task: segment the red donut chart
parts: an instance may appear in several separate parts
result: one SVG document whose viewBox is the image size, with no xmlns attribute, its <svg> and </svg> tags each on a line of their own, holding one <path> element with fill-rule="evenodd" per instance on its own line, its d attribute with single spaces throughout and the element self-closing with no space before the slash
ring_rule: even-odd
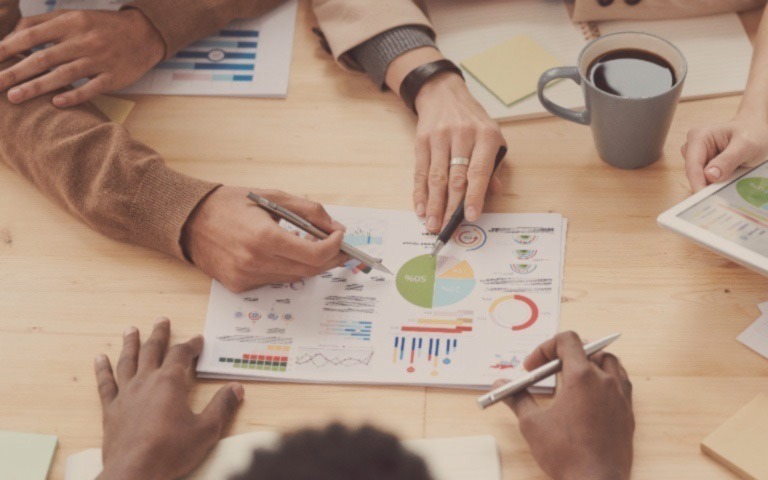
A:
<svg viewBox="0 0 768 480">
<path fill-rule="evenodd" d="M 498 298 L 492 303 L 489 309 L 489 314 L 492 320 L 498 325 L 506 328 L 510 328 L 514 331 L 518 331 L 526 329 L 532 326 L 538 318 L 539 314 L 539 309 L 535 302 L 529 298 L 522 295 L 513 294 Z M 495 312 L 498 307 L 503 304 L 512 301 L 522 302 L 530 308 L 530 315 L 527 320 L 521 323 L 515 324 L 499 317 Z"/>
</svg>

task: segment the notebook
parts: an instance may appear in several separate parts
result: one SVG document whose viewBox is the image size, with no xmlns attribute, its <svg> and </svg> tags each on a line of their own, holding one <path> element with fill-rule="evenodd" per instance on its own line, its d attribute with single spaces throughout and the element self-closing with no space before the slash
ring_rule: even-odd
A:
<svg viewBox="0 0 768 480">
<path fill-rule="evenodd" d="M 708 436 L 701 443 L 701 450 L 744 479 L 768 479 L 768 461 L 766 461 L 766 449 L 768 445 L 768 395 L 761 394 L 754 399 Z"/>
<path fill-rule="evenodd" d="M 580 51 L 588 41 L 601 35 L 623 31 L 642 31 L 658 35 L 674 43 L 687 58 L 689 69 L 682 95 L 683 100 L 738 94 L 745 88 L 751 62 L 752 46 L 737 14 L 724 14 L 698 18 L 656 21 L 611 21 L 596 23 L 572 23 L 566 5 L 560 0 L 477 0 L 470 2 L 462 0 L 428 0 L 426 4 L 438 36 L 437 43 L 443 53 L 457 64 L 519 35 L 526 35 L 559 60 L 561 65 L 575 65 Z M 508 107 L 471 75 L 466 75 L 468 88 L 493 119 L 506 121 L 549 116 L 535 94 Z M 569 108 L 581 108 L 584 104 L 581 88 L 570 81 L 561 81 L 547 89 L 547 95 L 554 102 Z"/>
<path fill-rule="evenodd" d="M 403 442 L 408 449 L 422 456 L 436 480 L 464 480 L 468 479 L 501 480 L 501 474 L 498 448 L 494 436 L 481 436 L 408 440 Z M 225 479 L 244 470 L 251 460 L 251 453 L 256 449 L 270 449 L 275 447 L 280 437 L 276 432 L 252 432 L 223 439 L 199 468 L 185 478 L 191 480 Z M 67 460 L 65 480 L 94 480 L 102 470 L 101 449 L 90 449 L 70 456 Z"/>
<path fill-rule="evenodd" d="M 0 431 L 0 478 L 14 480 L 46 480 L 57 443 L 57 437 L 53 435 Z"/>
</svg>

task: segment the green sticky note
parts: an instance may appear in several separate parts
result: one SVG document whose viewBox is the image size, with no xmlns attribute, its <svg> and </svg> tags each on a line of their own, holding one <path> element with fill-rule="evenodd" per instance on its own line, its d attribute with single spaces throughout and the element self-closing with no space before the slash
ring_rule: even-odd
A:
<svg viewBox="0 0 768 480">
<path fill-rule="evenodd" d="M 49 435 L 0 431 L 0 477 L 9 479 L 38 480 L 46 480 L 57 442 L 57 436 Z"/>
<path fill-rule="evenodd" d="M 541 74 L 548 69 L 558 66 L 562 63 L 531 38 L 525 35 L 519 35 L 489 49 L 479 54 L 464 60 L 461 65 L 486 88 L 507 106 L 536 93 L 538 80 Z"/>
</svg>

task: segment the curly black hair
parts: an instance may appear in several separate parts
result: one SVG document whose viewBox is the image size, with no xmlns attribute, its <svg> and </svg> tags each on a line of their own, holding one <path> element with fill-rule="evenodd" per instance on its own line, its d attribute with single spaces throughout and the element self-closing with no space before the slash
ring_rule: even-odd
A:
<svg viewBox="0 0 768 480">
<path fill-rule="evenodd" d="M 395 436 L 370 426 L 353 429 L 334 423 L 321 430 L 304 429 L 284 436 L 276 450 L 255 450 L 249 470 L 229 480 L 433 480 L 425 463 L 418 455 L 405 449 Z"/>
</svg>

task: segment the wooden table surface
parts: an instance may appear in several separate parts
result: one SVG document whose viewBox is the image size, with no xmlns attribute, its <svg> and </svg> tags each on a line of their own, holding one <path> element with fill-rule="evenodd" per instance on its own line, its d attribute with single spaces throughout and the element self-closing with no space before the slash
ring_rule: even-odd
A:
<svg viewBox="0 0 768 480">
<path fill-rule="evenodd" d="M 768 280 L 657 226 L 656 215 L 690 195 L 679 150 L 691 126 L 731 118 L 739 102 L 739 96 L 680 104 L 662 160 L 641 171 L 619 171 L 599 161 L 588 129 L 554 118 L 506 124 L 502 128 L 511 150 L 503 170 L 503 192 L 489 199 L 489 212 L 560 212 L 569 219 L 561 325 L 591 339 L 616 330 L 625 334 L 612 350 L 621 357 L 633 380 L 637 422 L 634 479 L 730 478 L 728 471 L 699 452 L 700 440 L 760 392 L 768 392 L 768 361 L 740 344 L 735 337 L 758 317 L 757 303 L 768 300 Z M 160 254 L 106 239 L 71 218 L 9 169 L 0 166 L 0 429 L 56 434 L 60 438 L 50 478 L 62 478 L 67 455 L 101 444 L 100 408 L 92 368 L 93 357 L 101 351 L 116 359 L 125 327 L 135 325 L 146 333 L 158 315 L 171 317 L 174 341 L 202 333 L 211 279 L 194 268 Z M 320 49 L 308 27 L 314 20 L 304 0 L 300 9 L 288 100 L 163 97 L 141 97 L 125 125 L 137 138 L 160 151 L 174 168 L 192 175 L 229 184 L 279 188 L 325 203 L 370 207 L 411 209 L 414 119 L 392 94 L 379 92 L 364 76 L 345 73 Z M 475 392 L 434 388 L 294 385 L 253 382 L 246 385 L 246 400 L 229 433 L 266 429 L 278 431 L 340 419 L 350 423 L 371 422 L 408 438 L 493 434 L 500 444 L 505 478 L 543 478 L 517 428 L 515 417 L 502 406 L 481 412 L 474 405 Z M 201 408 L 222 383 L 200 380 L 191 392 L 194 408 Z M 753 31 L 758 13 L 744 19 Z"/>
</svg>

